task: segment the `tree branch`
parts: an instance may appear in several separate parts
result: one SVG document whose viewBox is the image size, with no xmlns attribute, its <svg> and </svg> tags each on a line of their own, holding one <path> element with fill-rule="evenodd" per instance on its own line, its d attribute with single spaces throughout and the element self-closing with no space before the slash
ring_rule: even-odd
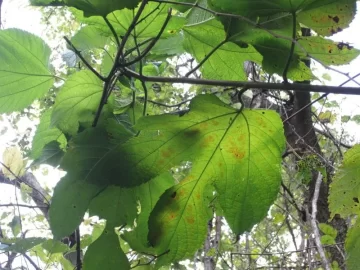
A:
<svg viewBox="0 0 360 270">
<path fill-rule="evenodd" d="M 268 91 L 281 90 L 287 91 L 292 90 L 302 92 L 321 92 L 329 94 L 339 94 L 356 95 L 360 95 L 360 87 L 345 87 L 335 86 L 313 85 L 297 83 L 272 83 L 262 82 L 240 81 L 218 80 L 205 79 L 201 79 L 182 77 L 172 77 L 150 76 L 141 75 L 135 71 L 125 68 L 123 71 L 124 75 L 149 82 L 176 83 L 185 83 L 197 85 L 204 85 L 226 87 L 239 87 L 243 88 L 245 87 L 249 88 L 267 89 Z"/>
<path fill-rule="evenodd" d="M 331 270 L 330 265 L 328 260 L 326 257 L 325 252 L 322 246 L 320 239 L 320 233 L 317 226 L 317 203 L 319 196 L 320 188 L 322 180 L 322 176 L 320 172 L 318 172 L 318 174 L 315 185 L 314 192 L 312 200 L 312 212 L 310 216 L 310 220 L 314 236 L 315 243 L 324 267 L 327 270 Z"/>
</svg>

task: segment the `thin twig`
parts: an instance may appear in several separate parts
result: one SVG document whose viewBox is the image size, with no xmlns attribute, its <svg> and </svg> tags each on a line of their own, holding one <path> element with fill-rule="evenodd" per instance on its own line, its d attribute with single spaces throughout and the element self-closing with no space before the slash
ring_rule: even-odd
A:
<svg viewBox="0 0 360 270">
<path fill-rule="evenodd" d="M 28 257 L 28 255 L 24 253 L 25 254 L 21 254 L 28 260 L 26 261 L 29 261 L 31 265 L 36 269 L 34 270 L 40 270 L 42 269 L 38 267 L 35 263 L 30 257 L 29 255 Z"/>
<path fill-rule="evenodd" d="M 80 231 L 79 227 L 78 227 L 75 232 L 76 240 L 76 252 L 77 268 L 75 269 L 80 270 L 82 269 L 81 250 L 81 246 Z"/>
<path fill-rule="evenodd" d="M 21 207 L 34 209 L 41 208 L 47 209 L 50 207 L 46 206 L 39 206 L 33 205 L 17 204 L 10 203 L 8 204 L 0 204 L 0 207 L 17 207 L 17 206 Z"/>
<path fill-rule="evenodd" d="M 283 73 L 283 77 L 284 83 L 288 83 L 287 73 L 289 69 L 291 62 L 292 59 L 294 54 L 295 44 L 296 43 L 292 42 L 291 45 L 289 56 L 285 67 Z M 293 22 L 293 26 L 292 39 L 295 40 L 296 36 L 296 25 L 297 27 L 296 20 L 296 14 L 294 11 L 292 14 Z"/>
<path fill-rule="evenodd" d="M 158 10 L 159 10 L 159 8 L 161 5 L 161 3 L 158 3 L 157 7 L 153 9 L 147 14 L 142 18 L 141 19 L 137 21 L 136 25 L 138 25 L 144 21 L 154 13 Z M 158 16 L 158 15 L 159 14 L 155 15 Z"/>
<path fill-rule="evenodd" d="M 150 51 L 156 43 L 160 38 L 165 29 L 169 22 L 171 18 L 172 9 L 170 8 L 168 11 L 168 13 L 166 18 L 160 30 L 155 38 L 153 38 L 149 44 L 143 51 L 139 56 L 134 59 L 130 61 L 125 63 L 123 66 L 126 67 L 130 66 L 138 62 L 146 56 Z M 136 47 L 138 47 L 137 45 Z"/>
<path fill-rule="evenodd" d="M 118 49 L 118 54 L 115 60 L 115 66 L 121 55 L 123 55 L 123 51 L 125 47 L 125 45 L 133 30 L 135 28 L 138 21 L 148 2 L 148 0 L 142 0 L 142 1 L 137 11 L 137 12 L 132 21 L 123 37 Z"/>
<path fill-rule="evenodd" d="M 105 22 L 109 28 L 112 33 L 114 37 L 118 47 L 120 46 L 120 41 L 118 36 L 113 26 L 110 22 L 106 17 L 107 16 L 103 16 L 103 18 Z"/>
<path fill-rule="evenodd" d="M 336 144 L 348 149 L 352 148 L 353 146 L 346 144 L 338 140 L 328 131 L 326 132 L 319 129 L 315 127 L 314 128 L 315 132 L 316 132 L 327 138 L 331 140 Z"/>
<path fill-rule="evenodd" d="M 140 80 L 144 80 L 148 82 L 176 83 L 185 83 L 197 85 L 206 85 L 228 87 L 241 87 L 267 89 L 268 91 L 281 90 L 291 90 L 303 92 L 321 92 L 337 94 L 360 95 L 360 87 L 346 87 L 334 86 L 316 85 L 312 85 L 297 83 L 290 83 L 286 84 L 282 83 L 273 83 L 261 82 L 241 81 L 217 80 L 191 78 L 181 77 L 172 77 L 150 76 L 141 75 L 131 69 L 125 68 L 123 71 L 125 76 L 133 77 Z"/>
<path fill-rule="evenodd" d="M 325 252 L 322 246 L 320 238 L 320 234 L 319 230 L 317 226 L 317 203 L 319 195 L 320 188 L 322 180 L 322 176 L 320 172 L 318 172 L 318 174 L 315 185 L 314 192 L 312 200 L 312 212 L 310 216 L 310 220 L 314 236 L 315 243 L 324 267 L 327 270 L 331 270 L 330 265 L 328 260 L 326 257 Z"/>
<path fill-rule="evenodd" d="M 76 48 L 69 39 L 65 36 L 64 37 L 64 38 L 68 45 L 72 48 L 74 52 L 82 61 L 90 71 L 98 77 L 101 81 L 105 81 L 105 78 L 92 67 L 81 54 L 81 52 L 76 49 Z"/>
<path fill-rule="evenodd" d="M 191 99 L 190 99 L 183 101 L 173 105 L 169 105 L 164 103 L 156 102 L 158 101 L 148 100 L 148 102 L 153 104 L 156 105 L 168 108 L 180 107 L 180 106 L 185 104 L 191 101 Z"/>
</svg>

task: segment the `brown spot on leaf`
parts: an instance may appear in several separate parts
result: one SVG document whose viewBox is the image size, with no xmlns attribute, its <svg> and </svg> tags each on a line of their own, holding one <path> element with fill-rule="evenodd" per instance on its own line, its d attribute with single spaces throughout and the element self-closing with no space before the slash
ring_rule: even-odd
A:
<svg viewBox="0 0 360 270">
<path fill-rule="evenodd" d="M 246 153 L 242 151 L 238 148 L 234 146 L 232 146 L 229 150 L 233 155 L 236 159 L 240 159 L 244 158 L 245 154 Z"/>
<path fill-rule="evenodd" d="M 359 199 L 356 197 L 354 197 L 353 200 L 355 203 L 359 203 Z"/>
<path fill-rule="evenodd" d="M 194 217 L 187 217 L 186 219 L 187 223 L 192 224 L 195 222 Z"/>
<path fill-rule="evenodd" d="M 337 45 L 337 46 L 339 50 L 343 50 L 345 48 L 349 50 L 353 49 L 353 45 L 352 47 L 349 43 L 339 42 Z"/>
<path fill-rule="evenodd" d="M 328 18 L 332 20 L 336 23 L 339 23 L 339 19 L 340 20 L 338 16 L 334 16 L 328 15 Z"/>
<path fill-rule="evenodd" d="M 266 127 L 266 121 L 265 123 L 264 119 L 258 117 L 257 116 L 256 121 L 258 124 L 260 126 L 264 128 Z"/>
<path fill-rule="evenodd" d="M 213 120 L 212 123 L 213 126 L 218 126 L 219 124 L 219 122 L 215 120 Z"/>
<path fill-rule="evenodd" d="M 162 157 L 167 158 L 169 158 L 171 156 L 172 152 L 171 153 L 170 149 L 165 150 L 165 149 L 161 151 L 161 153 Z"/>
<path fill-rule="evenodd" d="M 245 135 L 244 134 L 240 134 L 238 137 L 238 141 L 240 142 L 244 142 L 245 140 Z"/>
</svg>

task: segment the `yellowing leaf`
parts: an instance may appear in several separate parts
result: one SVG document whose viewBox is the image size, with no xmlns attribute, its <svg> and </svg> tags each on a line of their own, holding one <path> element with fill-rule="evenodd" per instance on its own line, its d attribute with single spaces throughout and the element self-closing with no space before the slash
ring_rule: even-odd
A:
<svg viewBox="0 0 360 270">
<path fill-rule="evenodd" d="M 170 250 L 166 255 L 160 256 L 158 262 L 158 266 L 193 256 L 194 251 L 202 245 L 207 231 L 207 223 L 212 214 L 209 205 L 214 193 L 232 230 L 237 234 L 250 230 L 252 226 L 264 217 L 277 194 L 281 179 L 279 167 L 284 146 L 284 138 L 281 119 L 276 112 L 264 110 L 248 110 L 238 111 L 223 103 L 213 95 L 200 95 L 193 100 L 190 106 L 190 112 L 182 117 L 171 115 L 145 117 L 139 120 L 136 128 L 142 131 L 139 136 L 130 140 L 122 146 L 123 155 L 131 150 L 134 154 L 129 158 L 128 171 L 133 171 L 134 182 L 139 174 L 158 174 L 186 161 L 192 164 L 189 175 L 182 181 L 165 192 L 161 197 L 150 217 L 150 241 L 160 253 Z"/>
<path fill-rule="evenodd" d="M 3 162 L 4 164 L 7 168 L 2 169 L 5 176 L 12 180 L 16 179 L 16 177 L 20 177 L 24 174 L 25 170 L 25 162 L 19 148 L 17 147 L 9 147 L 4 151 L 3 156 Z"/>
</svg>

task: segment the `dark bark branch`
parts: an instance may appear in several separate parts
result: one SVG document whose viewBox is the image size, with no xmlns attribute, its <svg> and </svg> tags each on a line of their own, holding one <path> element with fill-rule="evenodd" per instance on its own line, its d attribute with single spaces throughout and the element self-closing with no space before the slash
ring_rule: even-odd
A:
<svg viewBox="0 0 360 270">
<path fill-rule="evenodd" d="M 125 68 L 123 71 L 124 75 L 148 82 L 176 83 L 185 83 L 197 85 L 204 85 L 224 87 L 235 87 L 253 89 L 267 89 L 268 91 L 281 90 L 287 91 L 291 90 L 308 93 L 313 92 L 317 92 L 337 94 L 352 95 L 360 95 L 360 87 L 347 87 L 316 85 L 305 84 L 299 83 L 272 83 L 262 82 L 240 81 L 217 80 L 203 79 L 192 78 L 182 77 L 168 77 L 148 76 L 142 75 L 132 70 Z"/>
</svg>

